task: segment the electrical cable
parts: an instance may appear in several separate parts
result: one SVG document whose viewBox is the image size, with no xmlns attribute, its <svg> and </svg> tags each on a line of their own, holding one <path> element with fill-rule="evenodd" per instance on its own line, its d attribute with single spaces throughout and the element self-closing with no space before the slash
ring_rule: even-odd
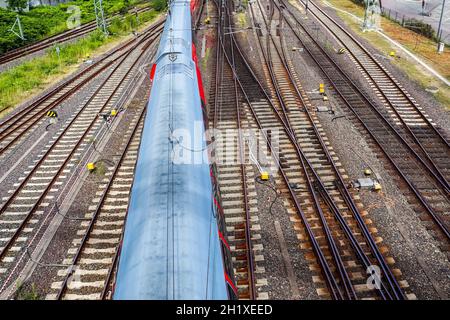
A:
<svg viewBox="0 0 450 320">
<path fill-rule="evenodd" d="M 280 196 L 281 194 L 277 191 L 275 187 L 262 181 L 260 177 L 256 177 L 255 180 L 258 183 L 267 187 L 271 189 L 275 192 L 275 197 L 272 201 L 270 205 L 268 210 L 269 210 L 270 215 L 273 216 L 273 214 L 272 210 L 273 206 L 276 202 Z"/>
</svg>

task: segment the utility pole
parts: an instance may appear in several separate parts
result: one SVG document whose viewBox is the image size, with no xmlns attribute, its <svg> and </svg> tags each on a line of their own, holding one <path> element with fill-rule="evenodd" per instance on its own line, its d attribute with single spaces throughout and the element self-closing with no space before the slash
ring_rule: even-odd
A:
<svg viewBox="0 0 450 320">
<path fill-rule="evenodd" d="M 306 7 L 305 11 L 306 9 L 306 13 L 307 15 L 308 11 L 309 0 L 306 0 L 305 9 Z"/>
<path fill-rule="evenodd" d="M 138 12 L 137 7 L 134 7 L 135 15 L 137 24 L 139 27 L 140 22 Z"/>
<path fill-rule="evenodd" d="M 94 2 L 94 6 L 96 18 L 96 22 L 97 28 L 101 30 L 105 35 L 108 35 L 107 27 L 104 15 L 102 4 L 102 0 L 93 0 Z"/>
<path fill-rule="evenodd" d="M 368 16 L 369 4 L 369 0 L 364 0 L 365 8 L 364 18 L 363 27 L 364 29 L 368 27 Z"/>
<path fill-rule="evenodd" d="M 438 30 L 437 34 L 438 38 L 438 42 L 442 41 L 441 40 L 442 34 L 442 22 L 445 9 L 445 6 L 446 0 L 443 0 L 441 13 L 440 18 Z"/>
<path fill-rule="evenodd" d="M 23 32 L 19 15 L 17 15 L 16 19 L 13 25 L 9 30 L 21 39 L 24 40 L 25 40 L 25 38 Z M 16 24 L 18 28 L 18 32 L 15 31 L 15 30 Z"/>
<path fill-rule="evenodd" d="M 239 0 L 238 3 L 236 10 L 237 12 L 241 12 L 246 10 L 245 9 L 242 3 L 242 0 Z"/>
<path fill-rule="evenodd" d="M 365 7 L 364 20 L 363 25 L 363 29 L 371 29 L 376 28 L 375 21 L 374 22 L 375 16 L 375 14 L 379 14 L 381 11 L 380 1 L 378 0 L 364 0 Z"/>
</svg>

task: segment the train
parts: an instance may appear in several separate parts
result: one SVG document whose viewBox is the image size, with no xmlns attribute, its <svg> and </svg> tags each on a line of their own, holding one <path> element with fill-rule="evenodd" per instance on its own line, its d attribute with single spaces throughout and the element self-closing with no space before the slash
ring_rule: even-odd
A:
<svg viewBox="0 0 450 320">
<path fill-rule="evenodd" d="M 206 141 L 202 141 L 201 149 L 187 148 L 187 141 L 180 141 L 175 134 L 179 130 L 194 135 L 205 135 L 207 121 L 206 104 L 193 35 L 193 16 L 199 6 L 196 0 L 172 0 L 169 4 L 166 21 L 150 76 L 152 83 L 128 207 L 112 296 L 116 300 L 211 300 L 237 299 L 238 291 L 234 280 L 230 248 L 226 240 L 226 230 L 215 166 L 208 161 L 199 163 L 173 161 L 179 152 L 186 158 L 193 158 L 207 147 Z"/>
</svg>

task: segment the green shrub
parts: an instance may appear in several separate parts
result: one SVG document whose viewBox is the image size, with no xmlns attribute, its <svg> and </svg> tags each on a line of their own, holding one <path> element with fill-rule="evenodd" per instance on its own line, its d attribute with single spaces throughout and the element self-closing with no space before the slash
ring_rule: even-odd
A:
<svg viewBox="0 0 450 320">
<path fill-rule="evenodd" d="M 19 286 L 17 294 L 16 299 L 21 300 L 40 300 L 41 298 L 39 293 L 34 283 L 32 283 L 31 286 L 28 286 L 26 287 L 22 285 Z"/>
<path fill-rule="evenodd" d="M 110 34 L 117 34 L 121 28 L 121 23 L 122 25 L 121 19 L 118 17 L 114 17 L 111 21 L 108 27 L 108 30 Z"/>
<path fill-rule="evenodd" d="M 364 6 L 364 0 L 353 0 L 351 1 L 359 5 Z"/>
<path fill-rule="evenodd" d="M 168 5 L 168 4 L 167 0 L 153 0 L 151 3 L 151 7 L 155 10 L 160 12 L 166 10 Z"/>
<path fill-rule="evenodd" d="M 421 21 L 416 19 L 408 19 L 404 21 L 403 26 L 413 31 L 431 39 L 433 39 L 436 37 L 436 33 L 432 26 Z"/>
<path fill-rule="evenodd" d="M 67 20 L 72 14 L 66 10 L 73 5 L 78 6 L 81 11 L 81 23 L 86 23 L 95 19 L 94 5 L 92 0 L 76 0 L 70 2 L 58 4 L 57 6 L 40 6 L 33 8 L 28 12 L 23 12 L 19 13 L 0 8 L 0 55 L 15 48 L 38 41 L 45 38 L 67 30 Z M 124 13 L 131 7 L 139 3 L 143 2 L 143 0 L 109 0 L 103 2 L 103 8 L 107 16 L 120 12 Z M 19 15 L 26 40 L 21 40 L 9 30 L 13 24 L 17 15 Z"/>
<path fill-rule="evenodd" d="M 56 51 L 56 47 L 51 48 L 45 55 L 26 62 L 15 67 L 0 73 L 0 111 L 14 106 L 26 92 L 39 87 L 47 80 L 49 76 L 61 73 L 65 67 L 79 63 L 95 50 L 104 44 L 114 40 L 116 34 L 128 33 L 131 29 L 133 25 L 137 26 L 136 18 L 134 14 L 128 16 L 122 20 L 119 17 L 112 19 L 109 29 L 112 30 L 111 36 L 106 37 L 102 32 L 98 30 L 91 33 L 86 37 L 78 40 L 76 42 L 59 45 L 60 51 L 59 56 Z M 139 14 L 139 21 L 143 23 L 153 19 L 159 14 L 155 11 L 151 10 Z"/>
<path fill-rule="evenodd" d="M 7 0 L 8 6 L 8 8 L 15 9 L 13 10 L 18 10 L 19 12 L 23 12 L 23 8 L 24 10 L 27 6 L 27 0 Z"/>
</svg>

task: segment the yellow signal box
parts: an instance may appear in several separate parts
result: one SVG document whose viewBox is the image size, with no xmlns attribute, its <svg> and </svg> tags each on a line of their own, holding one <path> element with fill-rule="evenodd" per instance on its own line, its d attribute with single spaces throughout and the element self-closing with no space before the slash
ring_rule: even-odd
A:
<svg viewBox="0 0 450 320">
<path fill-rule="evenodd" d="M 323 94 L 324 92 L 325 94 L 325 88 L 323 83 L 322 82 L 319 86 L 319 93 Z"/>
<path fill-rule="evenodd" d="M 262 172 L 261 173 L 261 180 L 265 181 L 269 180 L 269 173 L 265 171 L 264 171 Z"/>
</svg>

